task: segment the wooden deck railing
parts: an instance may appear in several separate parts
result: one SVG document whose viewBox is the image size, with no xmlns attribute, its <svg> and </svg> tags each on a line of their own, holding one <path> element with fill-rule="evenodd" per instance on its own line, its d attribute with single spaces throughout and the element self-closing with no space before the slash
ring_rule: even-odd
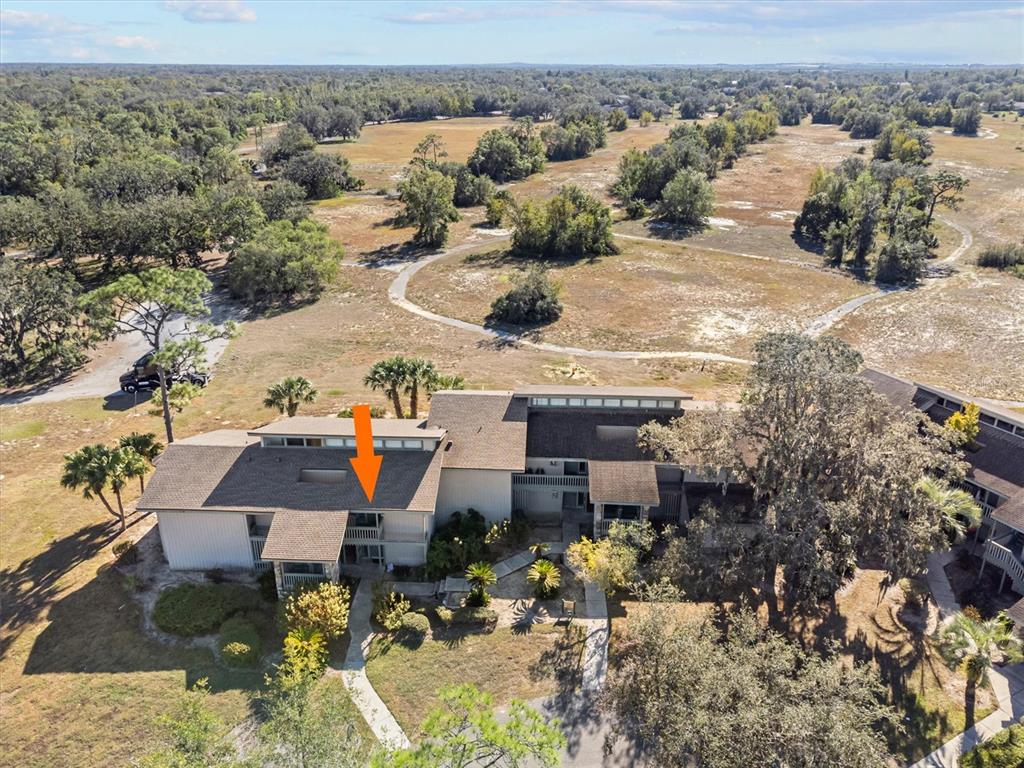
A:
<svg viewBox="0 0 1024 768">
<path fill-rule="evenodd" d="M 984 560 L 1002 569 L 1010 576 L 1015 590 L 1019 592 L 1024 591 L 1024 564 L 1010 549 L 989 538 L 985 543 L 983 554 Z"/>
<path fill-rule="evenodd" d="M 266 536 L 250 535 L 250 543 L 255 571 L 259 573 L 272 569 L 273 565 L 271 561 L 262 559 L 262 551 L 266 540 Z"/>
</svg>

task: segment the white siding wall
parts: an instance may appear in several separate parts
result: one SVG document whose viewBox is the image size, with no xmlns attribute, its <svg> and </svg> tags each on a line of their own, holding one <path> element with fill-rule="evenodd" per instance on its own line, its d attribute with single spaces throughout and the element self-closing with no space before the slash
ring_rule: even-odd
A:
<svg viewBox="0 0 1024 768">
<path fill-rule="evenodd" d="M 561 490 L 541 489 L 517 490 L 516 500 L 528 517 L 532 519 L 544 522 L 556 521 L 560 519 L 562 514 L 562 503 L 563 499 Z"/>
<path fill-rule="evenodd" d="M 425 561 L 426 553 L 426 549 L 423 545 L 406 543 L 384 543 L 384 552 L 385 562 L 400 565 L 422 565 Z"/>
<path fill-rule="evenodd" d="M 511 472 L 495 470 L 455 469 L 442 468 L 437 504 L 437 524 L 444 524 L 455 511 L 465 511 L 470 508 L 477 510 L 491 523 L 498 522 L 511 516 L 512 493 L 511 486 Z"/>
<path fill-rule="evenodd" d="M 253 565 L 245 514 L 225 512 L 187 512 L 163 511 L 158 513 L 158 527 L 165 555 L 171 568 L 175 570 L 201 570 L 213 568 L 234 569 L 249 569 Z"/>
<path fill-rule="evenodd" d="M 424 518 L 428 516 L 428 513 L 388 511 L 383 513 L 383 539 L 396 539 L 406 541 L 422 541 L 424 537 Z"/>
</svg>

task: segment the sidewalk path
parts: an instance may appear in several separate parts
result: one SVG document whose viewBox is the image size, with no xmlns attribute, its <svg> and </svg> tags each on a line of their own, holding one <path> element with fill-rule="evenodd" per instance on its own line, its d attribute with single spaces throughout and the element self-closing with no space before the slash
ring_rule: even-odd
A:
<svg viewBox="0 0 1024 768">
<path fill-rule="evenodd" d="M 409 747 L 410 741 L 390 711 L 371 685 L 365 672 L 365 658 L 373 634 L 370 624 L 372 609 L 372 586 L 369 580 L 360 581 L 352 601 L 349 618 L 350 645 L 340 673 L 346 687 L 350 692 L 353 702 L 382 746 L 389 749 Z M 337 670 L 329 670 L 329 674 L 337 674 Z"/>
<path fill-rule="evenodd" d="M 968 752 L 978 744 L 990 738 L 1000 731 L 1024 717 L 1024 664 L 1017 664 L 999 669 L 995 667 L 990 673 L 990 681 L 998 702 L 997 710 L 948 742 L 915 764 L 910 768 L 957 768 L 960 757 Z"/>
</svg>

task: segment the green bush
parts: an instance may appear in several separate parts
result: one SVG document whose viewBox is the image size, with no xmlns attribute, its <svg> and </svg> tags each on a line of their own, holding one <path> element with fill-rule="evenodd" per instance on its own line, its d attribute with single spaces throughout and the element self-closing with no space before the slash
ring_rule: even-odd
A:
<svg viewBox="0 0 1024 768">
<path fill-rule="evenodd" d="M 170 588 L 161 593 L 154 609 L 153 618 L 159 629 L 172 634 L 187 637 L 212 633 L 226 620 L 234 615 L 259 608 L 261 603 L 260 594 L 255 590 L 239 584 L 185 584 Z"/>
<path fill-rule="evenodd" d="M 403 614 L 400 620 L 400 631 L 405 634 L 417 635 L 421 637 L 426 635 L 430 628 L 429 619 L 420 613 L 408 612 Z"/>
<path fill-rule="evenodd" d="M 302 627 L 317 630 L 328 640 L 339 637 L 347 629 L 351 596 L 347 585 L 324 582 L 319 584 L 309 585 L 294 591 L 286 600 L 285 615 L 289 628 Z"/>
<path fill-rule="evenodd" d="M 261 597 L 268 602 L 276 602 L 278 597 L 275 574 L 272 569 L 261 572 L 257 580 Z"/>
<path fill-rule="evenodd" d="M 977 746 L 961 758 L 959 765 L 963 768 L 1018 768 L 1024 764 L 1024 717 L 1021 721 L 1001 731 L 988 741 Z"/>
<path fill-rule="evenodd" d="M 538 265 L 531 265 L 524 273 L 512 275 L 513 286 L 510 290 L 494 299 L 487 320 L 493 323 L 505 323 L 513 325 L 536 325 L 550 323 L 558 319 L 562 312 L 562 305 L 559 298 L 560 286 L 549 279 L 544 268 Z"/>
<path fill-rule="evenodd" d="M 443 605 L 436 607 L 435 612 L 439 620 L 447 627 L 451 626 L 454 618 L 454 614 L 452 610 Z"/>
<path fill-rule="evenodd" d="M 396 631 L 402 626 L 402 618 L 409 610 L 411 603 L 400 593 L 396 592 L 388 586 L 379 582 L 374 585 L 373 616 L 374 620 L 388 631 Z"/>
<path fill-rule="evenodd" d="M 455 625 L 478 625 L 490 630 L 496 626 L 498 617 L 497 612 L 492 609 L 484 607 L 463 607 L 454 611 L 452 623 Z"/>
<path fill-rule="evenodd" d="M 244 618 L 237 616 L 225 621 L 221 626 L 218 641 L 218 646 L 222 658 L 229 666 L 238 667 L 249 667 L 254 666 L 259 662 L 261 647 L 259 632 L 256 626 Z"/>
<path fill-rule="evenodd" d="M 134 542 L 125 540 L 127 541 L 121 541 L 115 544 L 112 549 L 113 554 L 118 561 L 118 565 L 130 565 L 135 564 L 138 560 L 138 551 Z"/>
<path fill-rule="evenodd" d="M 488 550 L 485 540 L 487 529 L 486 521 L 480 513 L 470 508 L 466 513 L 455 512 L 447 523 L 437 528 L 431 540 L 426 559 L 426 574 L 429 579 L 438 579 L 450 574 L 463 571 L 470 563 L 483 559 Z"/>
</svg>

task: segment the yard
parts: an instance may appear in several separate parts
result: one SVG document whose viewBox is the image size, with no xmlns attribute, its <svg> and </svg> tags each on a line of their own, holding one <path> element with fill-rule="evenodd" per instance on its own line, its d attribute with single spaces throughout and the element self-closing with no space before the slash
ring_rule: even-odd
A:
<svg viewBox="0 0 1024 768">
<path fill-rule="evenodd" d="M 593 260 L 552 263 L 549 276 L 562 286 L 563 317 L 536 332 L 538 339 L 548 342 L 597 349 L 658 351 L 695 350 L 747 355 L 755 338 L 768 330 L 799 329 L 815 317 L 848 300 L 871 290 L 871 286 L 841 274 L 764 259 L 751 259 L 668 242 L 639 242 L 618 238 L 622 253 Z M 429 310 L 483 324 L 493 299 L 508 289 L 511 275 L 525 264 L 498 247 L 444 260 L 420 271 L 410 283 L 409 298 Z"/>
</svg>

